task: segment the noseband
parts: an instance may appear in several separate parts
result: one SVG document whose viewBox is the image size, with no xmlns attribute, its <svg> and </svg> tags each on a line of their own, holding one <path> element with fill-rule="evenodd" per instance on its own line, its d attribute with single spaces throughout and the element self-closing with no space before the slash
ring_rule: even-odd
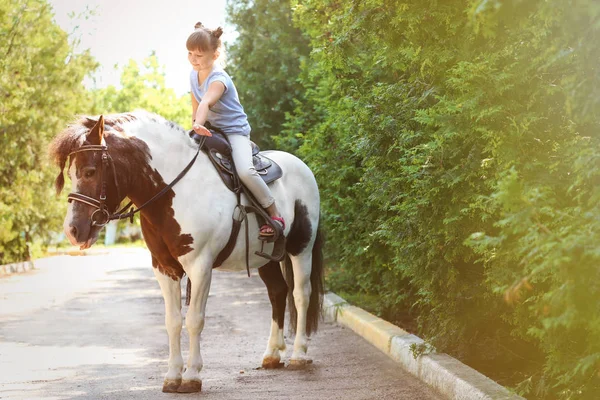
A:
<svg viewBox="0 0 600 400">
<path fill-rule="evenodd" d="M 116 176 L 116 172 L 112 158 L 108 152 L 108 147 L 105 145 L 84 145 L 69 154 L 69 158 L 74 154 L 89 151 L 102 151 L 101 182 L 101 188 L 100 197 L 98 200 L 82 194 L 72 192 L 68 194 L 67 198 L 68 202 L 77 201 L 88 205 L 97 209 L 90 215 L 91 225 L 102 227 L 112 220 L 129 219 L 132 223 L 134 215 L 163 195 L 168 191 L 187 173 L 194 163 L 197 158 L 200 151 L 204 144 L 206 137 L 203 136 L 196 153 L 192 160 L 188 164 L 172 182 L 138 208 L 134 209 L 132 201 L 114 213 L 111 214 L 106 205 L 106 192 L 107 186 L 106 179 L 106 175 L 109 165 L 112 170 L 114 182 L 117 193 L 117 199 L 121 199 L 119 186 Z M 123 212 L 130 207 L 130 212 Z"/>
</svg>

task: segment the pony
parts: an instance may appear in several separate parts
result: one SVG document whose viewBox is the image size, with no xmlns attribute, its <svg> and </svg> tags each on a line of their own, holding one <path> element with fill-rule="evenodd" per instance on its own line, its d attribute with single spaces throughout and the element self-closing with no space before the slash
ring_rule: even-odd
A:
<svg viewBox="0 0 600 400">
<path fill-rule="evenodd" d="M 317 330 L 323 295 L 322 239 L 319 227 L 320 217 L 320 197 L 315 177 L 305 163 L 291 154 L 280 151 L 262 152 L 282 167 L 283 177 L 269 184 L 286 224 L 285 258 L 279 263 L 254 254 L 263 244 L 267 252 L 272 244 L 264 244 L 258 238 L 258 220 L 248 213 L 229 257 L 217 265 L 213 265 L 217 256 L 225 246 L 232 230 L 232 217 L 238 204 L 236 195 L 226 187 L 206 154 L 198 150 L 198 145 L 184 129 L 158 115 L 143 111 L 93 117 L 81 117 L 56 136 L 50 146 L 50 153 L 60 171 L 55 181 L 57 195 L 63 188 L 65 167 L 72 186 L 63 228 L 71 243 L 85 250 L 95 243 L 102 228 L 116 213 L 122 201 L 128 197 L 137 208 L 154 199 L 139 212 L 143 236 L 151 255 L 153 269 L 164 299 L 166 328 L 169 340 L 168 368 L 163 383 L 163 391 L 185 393 L 202 391 L 201 373 L 203 366 L 199 339 L 205 323 L 205 312 L 211 281 L 213 266 L 228 271 L 246 270 L 246 261 L 251 269 L 257 269 L 266 286 L 272 309 L 270 333 L 262 360 L 263 368 L 278 368 L 286 348 L 283 329 L 287 298 L 291 328 L 296 334 L 289 364 L 304 365 L 313 362 L 308 355 L 308 336 Z M 184 274 L 188 276 L 189 306 L 186 316 L 190 350 L 185 371 L 180 342 L 182 326 L 181 281 Z M 249 200 L 242 194 L 242 205 Z M 175 179 L 181 179 L 174 185 L 168 185 Z M 181 177 L 184 168 L 188 172 Z"/>
</svg>

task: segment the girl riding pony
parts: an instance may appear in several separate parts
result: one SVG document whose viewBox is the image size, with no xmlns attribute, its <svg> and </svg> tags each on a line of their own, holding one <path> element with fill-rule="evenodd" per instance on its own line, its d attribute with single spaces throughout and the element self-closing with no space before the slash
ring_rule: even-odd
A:
<svg viewBox="0 0 600 400">
<path fill-rule="evenodd" d="M 219 58 L 221 43 L 220 37 L 223 32 L 221 27 L 211 30 L 205 27 L 200 23 L 196 23 L 194 32 L 187 38 L 188 59 L 193 68 L 190 74 L 191 92 L 193 115 L 193 129 L 198 135 L 211 136 L 210 132 L 204 125 L 207 121 L 214 127 L 219 129 L 226 135 L 231 145 L 233 162 L 242 183 L 250 190 L 262 207 L 266 210 L 273 220 L 279 222 L 285 230 L 285 223 L 278 210 L 270 190 L 253 166 L 250 139 L 251 128 L 246 115 L 240 102 L 237 91 L 229 75 L 214 62 Z M 274 235 L 274 230 L 266 224 L 260 228 L 260 236 L 269 237 Z"/>
</svg>

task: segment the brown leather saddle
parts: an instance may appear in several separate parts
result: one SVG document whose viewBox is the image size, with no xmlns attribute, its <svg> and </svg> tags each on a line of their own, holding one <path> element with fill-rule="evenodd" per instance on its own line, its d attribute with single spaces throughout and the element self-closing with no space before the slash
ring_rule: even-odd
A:
<svg viewBox="0 0 600 400">
<path fill-rule="evenodd" d="M 231 147 L 225 135 L 218 131 L 212 128 L 210 132 L 214 135 L 206 138 L 201 149 L 206 153 L 218 172 L 225 185 L 234 193 L 238 193 L 241 189 L 241 185 L 231 157 Z M 275 162 L 261 153 L 259 148 L 254 142 L 250 142 L 252 147 L 253 164 L 256 170 L 263 180 L 268 184 L 278 179 L 282 176 L 282 168 Z M 196 142 L 200 144 L 202 138 L 191 130 L 190 135 Z"/>
</svg>

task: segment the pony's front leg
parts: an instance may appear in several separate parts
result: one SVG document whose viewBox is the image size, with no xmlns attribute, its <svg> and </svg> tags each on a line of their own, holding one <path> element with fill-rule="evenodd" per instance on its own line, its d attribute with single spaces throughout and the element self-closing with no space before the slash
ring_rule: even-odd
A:
<svg viewBox="0 0 600 400">
<path fill-rule="evenodd" d="M 203 367 L 203 362 L 200 349 L 200 338 L 205 322 L 205 310 L 211 282 L 212 274 L 212 269 L 210 263 L 202 263 L 193 267 L 188 274 L 191 284 L 191 298 L 189 307 L 186 316 L 186 325 L 189 335 L 190 348 L 187 368 L 183 375 L 182 383 L 178 390 L 181 393 L 189 393 L 201 391 L 202 385 L 202 381 L 200 377 L 200 372 Z"/>
<path fill-rule="evenodd" d="M 177 392 L 182 381 L 183 359 L 181 353 L 180 338 L 182 327 L 181 302 L 181 292 L 180 279 L 172 279 L 171 277 L 164 275 L 155 267 L 153 269 L 160 286 L 165 303 L 165 323 L 169 339 L 169 356 L 168 371 L 165 377 L 163 385 L 163 392 L 167 392 L 172 393 Z"/>
</svg>

